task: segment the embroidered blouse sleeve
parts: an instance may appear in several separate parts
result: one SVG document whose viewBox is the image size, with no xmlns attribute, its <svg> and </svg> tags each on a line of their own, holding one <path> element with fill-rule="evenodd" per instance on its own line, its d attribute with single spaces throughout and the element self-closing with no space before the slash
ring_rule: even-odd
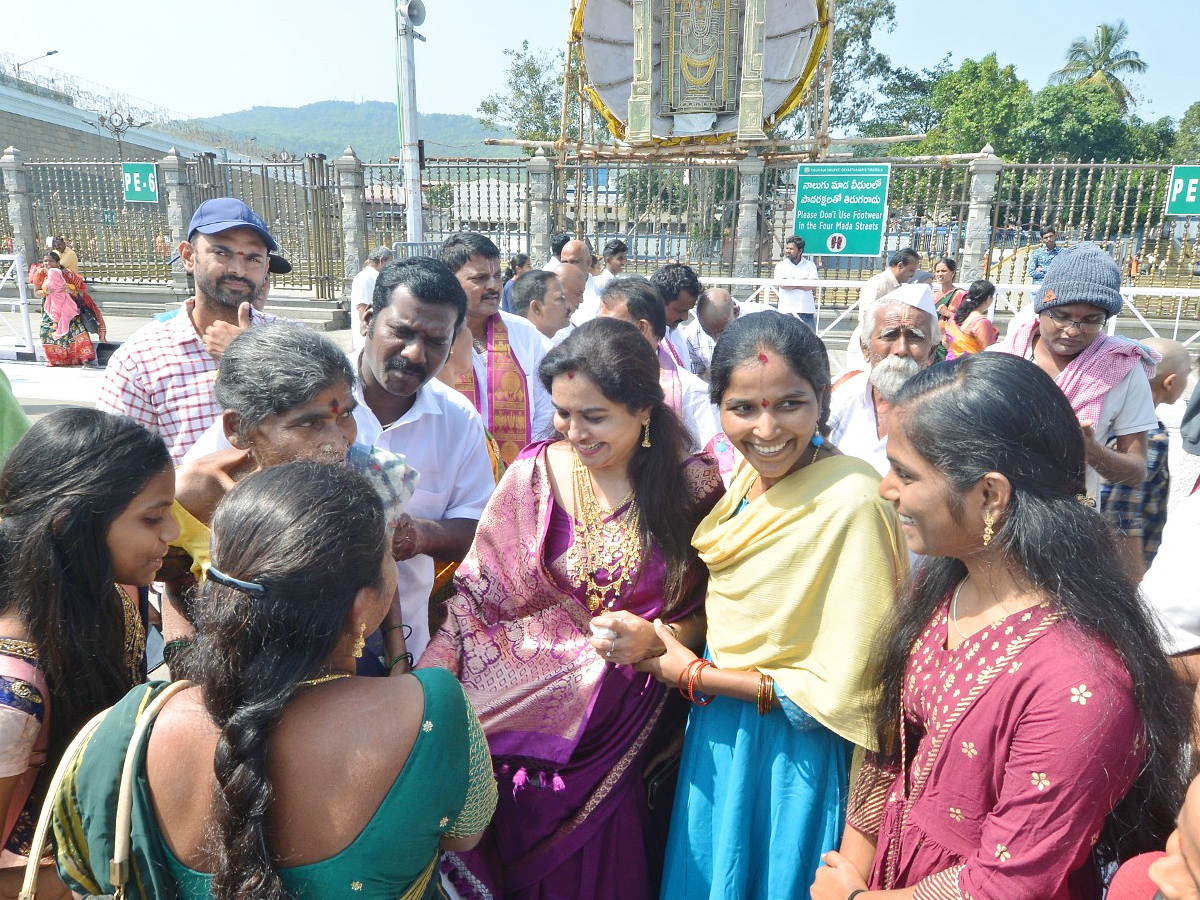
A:
<svg viewBox="0 0 1200 900">
<path fill-rule="evenodd" d="M 0 779 L 20 775 L 29 768 L 35 745 L 41 730 L 44 702 L 41 692 L 31 683 L 11 676 L 0 676 Z"/>
<path fill-rule="evenodd" d="M 451 827 L 445 832 L 446 836 L 454 838 L 469 837 L 479 832 L 489 824 L 498 802 L 498 792 L 488 745 L 481 724 L 471 706 L 467 703 L 469 754 L 468 772 L 469 784 L 462 811 Z"/>
<path fill-rule="evenodd" d="M 980 845 L 956 878 L 961 894 L 981 900 L 1030 900 L 1061 895 L 1068 876 L 1084 864 L 1103 827 L 1106 816 L 1134 782 L 1144 757 L 1141 719 L 1124 669 L 1102 649 L 1083 648 L 1037 675 L 1040 680 L 1012 729 L 997 802 L 983 822 Z M 986 753 L 976 759 L 986 763 Z"/>
</svg>

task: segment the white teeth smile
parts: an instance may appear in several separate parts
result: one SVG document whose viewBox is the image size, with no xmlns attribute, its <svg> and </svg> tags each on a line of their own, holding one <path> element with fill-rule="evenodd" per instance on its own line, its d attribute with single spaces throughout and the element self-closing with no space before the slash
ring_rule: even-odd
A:
<svg viewBox="0 0 1200 900">
<path fill-rule="evenodd" d="M 576 445 L 577 449 L 584 452 L 590 452 L 598 449 L 601 445 L 599 442 L 594 444 L 587 445 L 579 444 Z"/>
<path fill-rule="evenodd" d="M 756 452 L 762 455 L 773 455 L 778 453 L 785 447 L 787 441 L 776 444 L 770 445 L 752 444 Z"/>
</svg>

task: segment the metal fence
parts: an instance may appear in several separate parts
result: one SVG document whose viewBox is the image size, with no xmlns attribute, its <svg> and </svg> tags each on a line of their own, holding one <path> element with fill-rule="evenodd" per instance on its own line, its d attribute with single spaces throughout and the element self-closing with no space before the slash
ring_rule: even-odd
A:
<svg viewBox="0 0 1200 900">
<path fill-rule="evenodd" d="M 619 161 L 589 162 L 573 160 L 560 167 L 553 215 L 556 231 L 568 232 L 588 240 L 598 254 L 609 240 L 620 238 L 629 246 L 629 271 L 648 274 L 666 262 L 685 262 L 702 274 L 728 274 L 732 272 L 739 183 L 736 163 L 712 164 L 698 160 L 670 163 Z"/>
<path fill-rule="evenodd" d="M 216 197 L 231 196 L 240 198 L 263 218 L 294 268 L 289 274 L 271 278 L 274 285 L 312 291 L 319 299 L 334 299 L 340 295 L 342 276 L 342 241 L 341 208 L 335 172 L 323 155 L 315 154 L 296 161 L 263 163 L 225 162 L 208 153 L 188 161 L 189 175 L 197 203 Z"/>
<path fill-rule="evenodd" d="M 526 161 L 522 159 L 461 159 L 446 158 L 429 160 L 422 174 L 425 232 L 425 244 L 439 244 L 454 232 L 468 230 L 486 234 L 499 248 L 504 256 L 519 252 L 527 252 L 530 244 L 529 215 L 529 181 Z M 363 165 L 368 247 L 385 246 L 409 247 L 403 186 L 399 164 L 372 162 Z"/>
<path fill-rule="evenodd" d="M 58 162 L 28 163 L 26 171 L 29 177 L 35 228 L 45 238 L 61 234 L 68 237 L 81 260 L 86 260 L 88 280 L 133 283 L 161 283 L 169 278 L 169 259 L 175 253 L 171 245 L 164 198 L 155 203 L 125 203 L 120 162 Z"/>
</svg>

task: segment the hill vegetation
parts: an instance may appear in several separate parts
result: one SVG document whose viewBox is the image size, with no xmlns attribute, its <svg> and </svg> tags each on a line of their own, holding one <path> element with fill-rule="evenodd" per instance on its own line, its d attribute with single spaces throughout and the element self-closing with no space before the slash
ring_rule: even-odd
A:
<svg viewBox="0 0 1200 900">
<path fill-rule="evenodd" d="M 297 108 L 259 107 L 199 120 L 199 124 L 217 126 L 247 140 L 252 138 L 263 153 L 284 150 L 300 156 L 310 153 L 323 153 L 330 159 L 340 156 L 348 144 L 363 161 L 384 161 L 399 154 L 396 104 L 377 101 L 355 102 L 341 101 L 322 101 Z M 511 137 L 511 132 L 485 129 L 475 116 L 420 113 L 418 119 L 419 136 L 425 143 L 427 157 L 513 157 L 523 155 L 518 148 L 484 146 L 484 138 Z"/>
</svg>

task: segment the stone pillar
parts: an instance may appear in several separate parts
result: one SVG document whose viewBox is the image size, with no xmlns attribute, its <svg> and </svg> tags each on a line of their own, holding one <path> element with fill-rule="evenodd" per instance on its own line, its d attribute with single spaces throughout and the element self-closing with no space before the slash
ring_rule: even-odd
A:
<svg viewBox="0 0 1200 900">
<path fill-rule="evenodd" d="M 188 239 L 187 229 L 196 206 L 186 160 L 180 156 L 176 148 L 172 147 L 166 156 L 159 161 L 159 169 L 166 193 L 166 210 L 173 257 L 178 244 Z M 192 292 L 187 274 L 180 263 L 172 267 L 171 277 L 173 290 L 179 295 L 186 295 Z"/>
<path fill-rule="evenodd" d="M 762 179 L 765 165 L 753 149 L 738 165 L 740 189 L 736 229 L 736 238 L 733 275 L 739 278 L 751 278 L 757 276 L 756 263 L 759 240 L 759 216 L 761 208 Z"/>
<path fill-rule="evenodd" d="M 761 126 L 765 117 L 763 88 L 764 70 L 766 0 L 749 0 L 745 6 L 744 27 L 744 42 L 742 52 L 742 74 L 740 87 L 739 114 L 737 137 L 739 143 L 755 140 L 764 140 L 768 137 Z"/>
<path fill-rule="evenodd" d="M 347 145 L 342 156 L 333 162 L 337 175 L 342 217 L 343 241 L 343 275 L 339 296 L 349 297 L 353 278 L 362 270 L 370 251 L 366 246 L 367 237 L 363 166 L 352 147 Z"/>
<path fill-rule="evenodd" d="M 541 264 L 550 257 L 551 251 L 550 245 L 553 227 L 553 166 L 540 147 L 529 161 L 528 166 L 530 193 L 530 217 L 529 221 L 530 239 L 529 255 L 535 267 Z"/>
<path fill-rule="evenodd" d="M 31 264 L 41 259 L 32 206 L 32 188 L 25 167 L 26 157 L 14 147 L 8 147 L 0 158 L 0 174 L 8 197 L 8 215 L 13 237 L 13 252 L 22 255 L 24 269 L 22 278 Z"/>
<path fill-rule="evenodd" d="M 991 144 L 986 144 L 980 152 L 980 156 L 971 161 L 969 168 L 970 182 L 970 198 L 957 281 L 968 282 L 984 277 L 990 245 L 991 225 L 997 179 L 1004 163 L 995 155 Z"/>
</svg>

